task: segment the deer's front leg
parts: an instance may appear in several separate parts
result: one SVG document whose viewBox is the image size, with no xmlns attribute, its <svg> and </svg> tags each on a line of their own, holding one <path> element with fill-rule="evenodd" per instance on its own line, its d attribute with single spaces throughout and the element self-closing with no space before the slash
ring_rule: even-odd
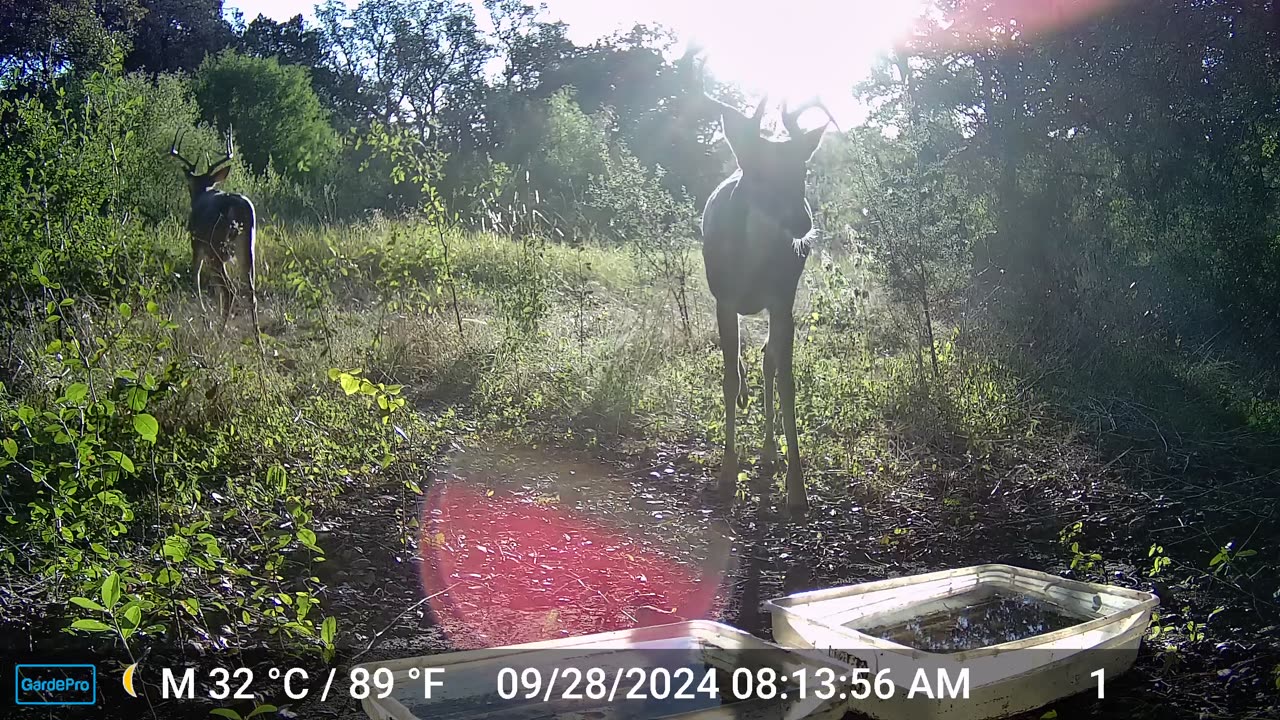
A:
<svg viewBox="0 0 1280 720">
<path fill-rule="evenodd" d="M 763 364 L 764 379 L 763 383 L 764 399 L 763 408 L 764 416 L 764 443 L 762 455 L 762 467 L 767 472 L 771 472 L 777 466 L 777 450 L 775 420 L 776 413 L 774 401 L 775 378 L 778 367 L 769 343 L 766 343 L 763 352 L 764 357 Z"/>
<path fill-rule="evenodd" d="M 795 413 L 795 383 L 793 370 L 794 321 L 789 307 L 786 312 L 770 313 L 770 334 L 769 345 L 775 352 L 779 389 L 787 447 L 787 477 L 786 482 L 788 511 L 795 517 L 807 514 L 808 504 L 799 449 Z"/>
<path fill-rule="evenodd" d="M 723 358 L 723 376 L 722 387 L 725 412 L 725 442 L 723 463 L 719 480 L 719 491 L 731 493 L 737 484 L 738 466 L 735 443 L 736 415 L 736 405 L 740 391 L 739 356 L 739 321 L 737 312 L 717 304 L 717 318 L 719 337 Z"/>
</svg>

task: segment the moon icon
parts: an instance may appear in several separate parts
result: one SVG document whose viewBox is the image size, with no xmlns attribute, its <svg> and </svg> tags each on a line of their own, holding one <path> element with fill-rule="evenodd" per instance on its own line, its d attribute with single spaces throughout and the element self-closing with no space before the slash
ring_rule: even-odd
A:
<svg viewBox="0 0 1280 720">
<path fill-rule="evenodd" d="M 132 697 L 136 698 L 137 694 L 134 687 L 134 677 L 137 666 L 137 663 L 134 663 L 125 670 L 122 680 L 123 686 L 126 692 Z"/>
</svg>

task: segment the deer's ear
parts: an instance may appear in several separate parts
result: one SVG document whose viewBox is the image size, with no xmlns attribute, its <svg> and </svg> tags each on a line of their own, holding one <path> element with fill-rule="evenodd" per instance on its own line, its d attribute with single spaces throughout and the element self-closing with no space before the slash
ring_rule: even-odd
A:
<svg viewBox="0 0 1280 720">
<path fill-rule="evenodd" d="M 231 168 L 230 166 L 225 166 L 210 174 L 210 180 L 211 184 L 221 183 L 226 180 L 229 175 Z"/>
<path fill-rule="evenodd" d="M 751 147 L 751 122 L 739 113 L 727 108 L 722 114 L 721 119 L 723 130 L 727 141 L 735 157 L 741 166 Z"/>
<path fill-rule="evenodd" d="M 825 134 L 826 127 L 820 127 L 803 133 L 801 141 L 801 148 L 807 161 L 812 158 L 819 148 Z"/>
</svg>

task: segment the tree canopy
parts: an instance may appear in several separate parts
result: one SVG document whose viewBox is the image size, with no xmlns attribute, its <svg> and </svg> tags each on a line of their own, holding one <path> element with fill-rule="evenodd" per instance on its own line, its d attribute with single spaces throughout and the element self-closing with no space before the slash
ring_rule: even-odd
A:
<svg viewBox="0 0 1280 720">
<path fill-rule="evenodd" d="M 1278 17 L 1277 3 L 1176 0 L 1165 3 L 1082 3 L 1054 16 L 1027 4 L 939 0 L 936 12 L 859 87 L 849 89 L 877 109 L 871 127 L 847 133 L 817 159 L 820 225 L 827 237 L 846 245 L 870 242 L 888 252 L 910 247 L 941 264 L 935 274 L 916 262 L 916 276 L 967 275 L 997 295 L 1054 316 L 1092 296 L 1082 288 L 1144 273 L 1180 290 L 1192 315 L 1206 302 L 1240 320 L 1249 338 L 1275 337 L 1280 286 L 1276 194 Z M 358 141 L 339 152 L 337 138 L 378 125 L 417 139 L 439 165 L 435 189 L 459 209 L 470 208 L 517 169 L 527 169 L 549 212 L 599 228 L 576 199 L 627 155 L 676 202 L 702 202 L 733 162 L 723 147 L 712 143 L 715 111 L 701 100 L 704 86 L 733 98 L 733 91 L 705 77 L 694 57 L 673 57 L 674 37 L 667 29 L 643 25 L 584 46 L 569 40 L 566 26 L 519 0 L 486 0 L 481 8 L 458 0 L 367 0 L 353 7 L 331 0 L 317 7 L 315 20 L 225 19 L 222 0 L 163 0 L 158 2 L 43 0 L 0 8 L 0 62 L 12 93 L 25 82 L 95 71 L 119 58 L 123 70 L 186 77 L 200 102 L 203 118 L 220 129 L 235 124 L 250 166 L 261 171 L 272 158 L 295 179 L 319 179 L 321 166 L 352 174 L 372 157 Z M 420 201 L 413 191 L 364 189 L 342 206 L 355 213 L 376 202 L 386 211 L 402 211 Z"/>
</svg>

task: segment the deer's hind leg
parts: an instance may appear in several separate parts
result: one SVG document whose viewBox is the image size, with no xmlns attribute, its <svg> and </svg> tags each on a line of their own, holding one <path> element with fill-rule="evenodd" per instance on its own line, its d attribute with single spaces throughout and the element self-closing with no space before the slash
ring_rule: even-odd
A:
<svg viewBox="0 0 1280 720">
<path fill-rule="evenodd" d="M 232 309 L 234 296 L 230 279 L 226 269 L 225 260 L 218 256 L 214 261 L 216 271 L 215 276 L 217 281 L 220 312 L 222 317 L 221 324 L 221 329 L 225 330 Z"/>
<path fill-rule="evenodd" d="M 201 285 L 202 271 L 207 254 L 198 241 L 192 243 L 192 273 L 194 285 L 194 291 L 201 309 L 202 313 L 207 313 L 208 309 L 204 299 Z"/>
<path fill-rule="evenodd" d="M 249 225 L 248 229 L 242 226 L 236 238 L 236 252 L 239 263 L 243 266 L 241 271 L 249 293 L 250 314 L 255 332 L 255 336 L 260 336 L 261 332 L 259 324 L 256 286 L 255 241 L 253 228 Z M 257 337 L 257 341 L 261 344 L 261 338 Z"/>
</svg>

